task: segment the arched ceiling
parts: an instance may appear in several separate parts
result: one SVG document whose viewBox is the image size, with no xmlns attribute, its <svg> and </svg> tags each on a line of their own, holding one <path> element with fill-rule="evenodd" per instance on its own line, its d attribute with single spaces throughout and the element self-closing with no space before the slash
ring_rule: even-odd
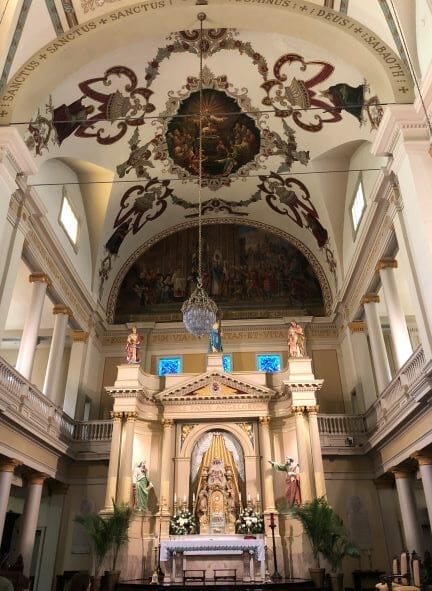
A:
<svg viewBox="0 0 432 591">
<path fill-rule="evenodd" d="M 198 196 L 197 177 L 200 43 L 198 13 L 205 11 L 202 52 L 204 186 L 202 192 L 204 223 L 263 224 L 299 244 L 319 268 L 331 293 L 336 294 L 342 279 L 343 232 L 347 179 L 352 154 L 364 143 L 372 141 L 384 103 L 412 100 L 412 86 L 406 68 L 394 51 L 384 26 L 382 31 L 388 42 L 349 15 L 323 6 L 323 2 L 220 0 L 200 7 L 190 0 L 163 0 L 138 4 L 83 0 L 74 3 L 76 24 L 56 39 L 47 39 L 43 48 L 32 45 L 35 54 L 11 76 L 2 97 L 0 120 L 7 123 L 31 122 L 18 126 L 41 171 L 32 181 L 40 192 L 52 159 L 59 159 L 77 174 L 89 229 L 94 289 L 105 307 L 116 280 L 145 244 L 152 244 L 159 238 L 196 221 Z M 381 22 L 375 11 L 371 23 Z"/>
</svg>

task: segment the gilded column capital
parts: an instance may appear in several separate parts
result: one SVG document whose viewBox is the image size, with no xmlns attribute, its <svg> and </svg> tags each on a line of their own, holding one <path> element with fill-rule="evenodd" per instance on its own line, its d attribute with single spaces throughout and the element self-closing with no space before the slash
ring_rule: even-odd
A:
<svg viewBox="0 0 432 591">
<path fill-rule="evenodd" d="M 39 272 L 41 273 L 33 273 L 29 275 L 29 282 L 32 283 L 46 283 L 47 287 L 51 287 L 52 284 L 50 278 L 44 273 Z"/>
<path fill-rule="evenodd" d="M 302 416 L 304 412 L 305 408 L 304 406 L 293 406 L 292 409 L 293 414 L 296 416 Z"/>
<path fill-rule="evenodd" d="M 15 468 L 21 464 L 22 463 L 15 459 L 5 458 L 1 458 L 0 461 L 0 472 L 14 472 Z"/>
<path fill-rule="evenodd" d="M 64 305 L 60 304 L 59 305 L 55 305 L 53 308 L 53 314 L 55 315 L 59 314 L 63 314 L 73 318 L 73 314 L 70 308 Z"/>
<path fill-rule="evenodd" d="M 318 414 L 319 410 L 319 405 L 314 405 L 316 406 L 310 406 L 306 407 L 306 411 L 308 415 L 312 415 L 315 416 Z"/>
<path fill-rule="evenodd" d="M 26 482 L 27 480 L 28 485 L 43 485 L 44 481 L 50 477 L 46 474 L 38 472 L 31 472 L 26 475 L 25 476 Z"/>
<path fill-rule="evenodd" d="M 269 428 L 270 424 L 270 416 L 260 416 L 259 419 L 260 425 L 263 427 Z"/>
<path fill-rule="evenodd" d="M 392 469 L 391 472 L 396 480 L 401 479 L 407 479 L 411 478 L 412 474 L 412 470 L 402 467 L 399 467 Z"/>
<path fill-rule="evenodd" d="M 380 301 L 379 295 L 377 294 L 372 293 L 368 293 L 364 295 L 361 301 L 361 305 L 364 305 L 370 303 L 379 303 Z"/>
<path fill-rule="evenodd" d="M 376 265 L 375 270 L 376 273 L 379 273 L 379 271 L 387 268 L 392 268 L 394 269 L 398 267 L 398 264 L 396 259 L 388 258 L 384 258 L 380 260 L 379 260 Z"/>
<path fill-rule="evenodd" d="M 162 419 L 162 423 L 164 430 L 169 430 L 172 428 L 173 424 L 173 420 L 171 419 Z"/>
<path fill-rule="evenodd" d="M 83 331 L 71 331 L 70 335 L 73 342 L 87 342 L 88 337 L 90 333 Z"/>
<path fill-rule="evenodd" d="M 124 414 L 125 418 L 126 416 L 127 422 L 132 422 L 136 420 L 137 416 L 137 412 L 133 411 L 129 411 L 131 412 L 125 412 Z"/>
<path fill-rule="evenodd" d="M 111 417 L 113 420 L 113 422 L 119 422 L 122 420 L 123 416 L 123 412 L 119 411 L 111 411 L 110 413 Z"/>
<path fill-rule="evenodd" d="M 366 323 L 363 321 L 354 321 L 348 323 L 348 327 L 351 333 L 360 333 L 365 332 L 366 328 Z"/>
<path fill-rule="evenodd" d="M 420 451 L 421 452 L 416 452 L 412 457 L 416 460 L 419 466 L 430 465 L 432 465 L 432 452 Z"/>
</svg>

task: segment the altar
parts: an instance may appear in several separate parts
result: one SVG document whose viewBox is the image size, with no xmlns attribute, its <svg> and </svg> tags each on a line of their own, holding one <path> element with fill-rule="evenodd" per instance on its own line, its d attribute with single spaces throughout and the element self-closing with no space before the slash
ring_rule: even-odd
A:
<svg viewBox="0 0 432 591">
<path fill-rule="evenodd" d="M 263 538 L 251 539 L 245 539 L 243 535 L 217 536 L 189 535 L 191 536 L 178 536 L 161 542 L 160 560 L 165 564 L 165 582 L 184 582 L 184 572 L 194 570 L 202 573 L 204 581 L 215 580 L 215 568 L 234 572 L 237 580 L 244 582 L 265 582 L 265 546 Z"/>
</svg>

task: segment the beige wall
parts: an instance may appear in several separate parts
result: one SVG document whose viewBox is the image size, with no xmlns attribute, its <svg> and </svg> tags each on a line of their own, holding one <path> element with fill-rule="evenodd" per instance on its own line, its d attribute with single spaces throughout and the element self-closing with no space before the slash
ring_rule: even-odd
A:
<svg viewBox="0 0 432 591">
<path fill-rule="evenodd" d="M 318 393 L 318 401 L 320 408 L 320 412 L 327 413 L 341 413 L 345 412 L 342 387 L 337 354 L 335 349 L 312 350 L 313 371 L 316 378 L 324 379 L 324 383 L 321 389 Z"/>
</svg>

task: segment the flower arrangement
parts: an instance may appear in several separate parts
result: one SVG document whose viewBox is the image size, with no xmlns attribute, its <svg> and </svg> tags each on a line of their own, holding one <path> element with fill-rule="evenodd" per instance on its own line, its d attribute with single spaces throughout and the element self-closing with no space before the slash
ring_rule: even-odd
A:
<svg viewBox="0 0 432 591">
<path fill-rule="evenodd" d="M 264 532 L 264 520 L 262 515 L 256 512 L 253 508 L 249 506 L 244 509 L 240 514 L 236 522 L 236 532 L 242 534 L 255 534 Z"/>
<path fill-rule="evenodd" d="M 191 534 L 196 532 L 196 523 L 194 515 L 186 508 L 182 508 L 178 513 L 171 518 L 170 523 L 170 535 L 186 535 Z"/>
</svg>

